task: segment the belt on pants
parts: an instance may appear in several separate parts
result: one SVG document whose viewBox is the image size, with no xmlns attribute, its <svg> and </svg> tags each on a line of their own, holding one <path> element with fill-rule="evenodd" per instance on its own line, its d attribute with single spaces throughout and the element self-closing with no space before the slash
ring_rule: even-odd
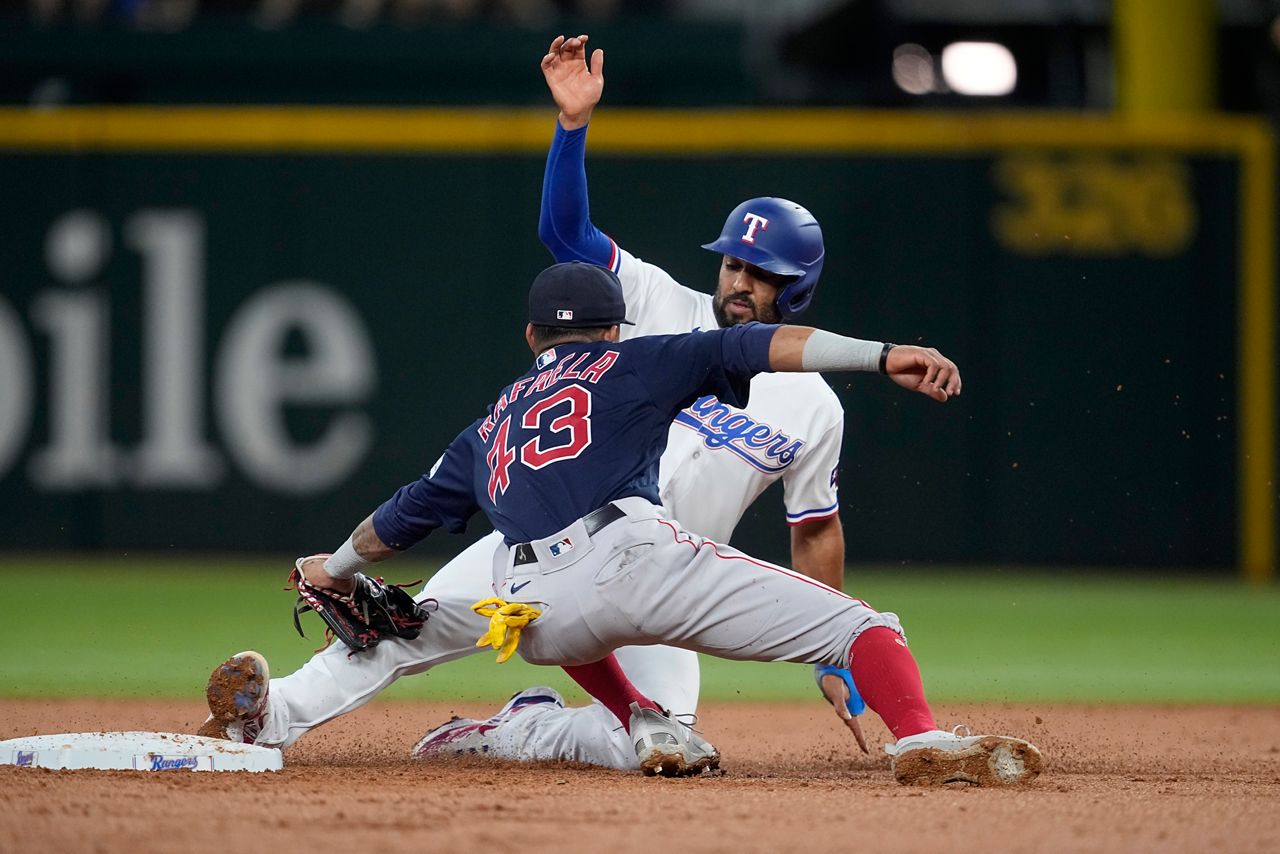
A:
<svg viewBox="0 0 1280 854">
<path fill-rule="evenodd" d="M 625 513 L 611 502 L 581 518 L 588 536 L 592 536 L 610 524 L 624 517 Z M 512 547 L 514 551 L 513 565 L 518 566 L 536 563 L 538 559 L 530 543 L 519 543 Z"/>
</svg>

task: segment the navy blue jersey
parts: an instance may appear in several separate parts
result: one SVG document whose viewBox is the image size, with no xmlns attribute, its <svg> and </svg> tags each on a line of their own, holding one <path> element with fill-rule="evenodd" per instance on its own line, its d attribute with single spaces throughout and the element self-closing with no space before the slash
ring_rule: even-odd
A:
<svg viewBox="0 0 1280 854">
<path fill-rule="evenodd" d="M 544 538 L 612 500 L 636 495 L 658 504 L 658 465 L 673 417 L 702 395 L 711 394 L 735 406 L 746 406 L 750 378 L 768 369 L 768 348 L 777 327 L 753 323 L 713 331 L 637 338 L 625 342 L 564 343 L 539 355 L 531 369 L 503 391 L 488 413 L 457 436 L 428 474 L 407 485 L 374 512 L 374 531 L 389 547 L 404 550 L 438 527 L 459 533 L 472 515 L 481 509 L 510 544 Z"/>
</svg>

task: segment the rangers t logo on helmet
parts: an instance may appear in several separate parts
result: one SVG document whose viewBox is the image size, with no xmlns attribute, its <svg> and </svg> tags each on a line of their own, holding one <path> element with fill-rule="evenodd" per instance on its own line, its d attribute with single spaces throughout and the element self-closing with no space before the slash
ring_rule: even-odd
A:
<svg viewBox="0 0 1280 854">
<path fill-rule="evenodd" d="M 748 224 L 747 232 L 742 235 L 741 241 L 750 244 L 755 244 L 755 236 L 757 229 L 763 231 L 767 229 L 770 220 L 749 211 L 742 220 Z"/>
</svg>

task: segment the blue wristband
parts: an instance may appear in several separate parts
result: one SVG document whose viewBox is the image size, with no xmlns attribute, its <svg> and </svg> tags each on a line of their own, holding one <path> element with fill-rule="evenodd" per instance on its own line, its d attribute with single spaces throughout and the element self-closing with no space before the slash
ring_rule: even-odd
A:
<svg viewBox="0 0 1280 854">
<path fill-rule="evenodd" d="M 850 670 L 823 664 L 817 664 L 814 671 L 816 684 L 821 688 L 821 681 L 824 676 L 831 675 L 837 676 L 844 681 L 849 691 L 849 698 L 846 702 L 846 708 L 853 715 L 861 715 L 867 708 L 855 685 Z"/>
</svg>

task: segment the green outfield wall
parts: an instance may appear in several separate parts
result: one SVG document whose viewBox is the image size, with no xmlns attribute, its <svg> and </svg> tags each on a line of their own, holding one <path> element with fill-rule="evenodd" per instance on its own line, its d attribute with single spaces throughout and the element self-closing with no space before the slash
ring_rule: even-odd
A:
<svg viewBox="0 0 1280 854">
<path fill-rule="evenodd" d="M 741 198 L 772 193 L 802 201 L 823 223 L 828 253 L 823 282 L 806 321 L 852 335 L 937 346 L 963 366 L 964 396 L 941 407 L 869 375 L 831 378 L 847 412 L 840 495 L 851 560 L 1235 567 L 1268 578 L 1275 565 L 1273 145 L 1264 127 L 1241 119 L 1139 126 L 1058 116 L 896 116 L 843 111 L 616 112 L 597 118 L 588 147 L 593 219 L 622 245 L 696 288 L 710 289 L 717 262 L 701 248 Z M 22 549 L 329 550 L 386 495 L 421 472 L 529 361 L 521 335 L 526 284 L 549 259 L 535 235 L 543 160 L 553 123 L 550 110 L 153 109 L 0 112 L 0 234 L 0 545 Z M 787 537 L 777 501 L 750 514 L 739 542 L 768 557 L 785 558 Z M 443 534 L 422 547 L 446 555 L 462 542 Z"/>
</svg>

